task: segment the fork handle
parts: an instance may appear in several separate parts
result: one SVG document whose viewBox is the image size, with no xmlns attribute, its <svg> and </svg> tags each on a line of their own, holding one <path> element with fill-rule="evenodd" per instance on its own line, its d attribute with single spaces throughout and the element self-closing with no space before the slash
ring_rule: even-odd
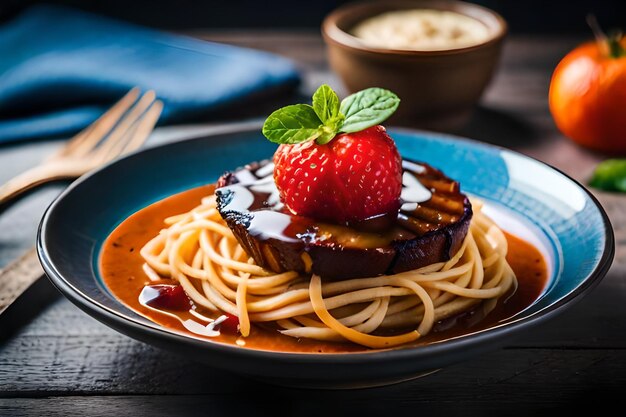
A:
<svg viewBox="0 0 626 417">
<path fill-rule="evenodd" d="M 32 248 L 19 259 L 10 264 L 0 271 L 0 315 L 23 293 L 40 278 L 44 276 L 44 272 L 39 262 L 35 248 Z"/>
<path fill-rule="evenodd" d="M 54 181 L 73 178 L 63 173 L 56 166 L 47 164 L 34 167 L 14 177 L 0 187 L 0 212 L 27 192 L 47 183 Z"/>
</svg>

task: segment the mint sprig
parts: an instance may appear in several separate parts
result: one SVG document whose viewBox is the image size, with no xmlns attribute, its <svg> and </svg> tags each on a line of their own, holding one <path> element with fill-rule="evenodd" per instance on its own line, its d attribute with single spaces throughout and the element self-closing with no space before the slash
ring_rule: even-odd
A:
<svg viewBox="0 0 626 417">
<path fill-rule="evenodd" d="M 270 141 L 281 144 L 294 144 L 314 140 L 321 145 L 330 142 L 337 134 L 342 132 L 349 133 L 356 132 L 381 123 L 394 113 L 399 104 L 400 100 L 393 92 L 380 88 L 369 88 L 353 94 L 347 97 L 340 103 L 337 95 L 329 86 L 324 84 L 317 89 L 313 96 L 312 105 L 304 104 L 299 104 L 287 106 L 275 111 L 266 119 L 262 131 L 265 137 Z"/>
</svg>

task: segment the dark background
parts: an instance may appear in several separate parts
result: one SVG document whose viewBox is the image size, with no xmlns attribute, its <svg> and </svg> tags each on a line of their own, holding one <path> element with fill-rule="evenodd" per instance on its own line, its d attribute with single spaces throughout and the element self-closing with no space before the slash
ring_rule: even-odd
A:
<svg viewBox="0 0 626 417">
<path fill-rule="evenodd" d="M 279 0 L 273 1 L 251 0 L 99 0 L 49 0 L 44 2 L 35 0 L 0 0 L 0 20 L 6 20 L 31 4 L 40 3 L 62 4 L 159 28 L 180 30 L 200 28 L 206 29 L 231 27 L 236 28 L 246 27 L 263 28 L 317 28 L 325 14 L 347 1 L 333 0 Z M 501 13 L 509 23 L 512 33 L 577 33 L 589 31 L 584 17 L 589 13 L 595 13 L 604 29 L 617 28 L 626 29 L 626 0 L 477 0 L 472 2 L 487 6 Z"/>
</svg>

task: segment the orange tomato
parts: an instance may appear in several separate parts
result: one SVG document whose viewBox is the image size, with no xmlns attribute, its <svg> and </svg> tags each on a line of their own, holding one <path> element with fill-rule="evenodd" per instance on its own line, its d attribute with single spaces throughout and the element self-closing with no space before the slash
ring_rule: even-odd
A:
<svg viewBox="0 0 626 417">
<path fill-rule="evenodd" d="M 576 48 L 564 57 L 555 70 L 550 84 L 549 99 L 550 110 L 557 126 L 561 132 L 579 144 L 592 149 L 612 153 L 626 153 L 626 52 L 626 37 L 619 40 L 614 40 L 609 54 L 609 45 L 601 42 L 588 42 Z"/>
</svg>

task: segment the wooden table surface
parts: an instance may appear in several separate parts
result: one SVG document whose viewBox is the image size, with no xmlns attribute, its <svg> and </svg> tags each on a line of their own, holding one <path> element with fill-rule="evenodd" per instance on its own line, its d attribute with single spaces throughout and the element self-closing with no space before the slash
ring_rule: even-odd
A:
<svg viewBox="0 0 626 417">
<path fill-rule="evenodd" d="M 595 290 L 565 313 L 522 335 L 506 347 L 443 370 L 425 378 L 385 388 L 345 391 L 319 391 L 279 388 L 218 371 L 123 336 L 92 319 L 59 295 L 50 304 L 33 306 L 34 300 L 19 300 L 38 314 L 12 334 L 8 331 L 18 323 L 0 323 L 0 415 L 94 415 L 98 416 L 233 415 L 387 415 L 484 415 L 485 411 L 514 415 L 620 401 L 626 382 L 626 196 L 595 192 L 609 214 L 616 234 L 617 254 L 610 272 Z M 517 150 L 553 165 L 584 183 L 601 157 L 574 146 L 557 131 L 548 112 L 547 92 L 552 69 L 563 55 L 581 40 L 570 37 L 510 37 L 506 43 L 502 64 L 471 123 L 460 134 Z M 276 52 L 296 59 L 305 77 L 302 93 L 307 94 L 324 81 L 341 90 L 339 82 L 327 67 L 321 37 L 313 32 L 245 32 L 202 33 L 207 38 Z M 0 268 L 33 244 L 36 228 L 45 207 L 61 188 L 55 185 L 32 195 L 0 216 Z M 58 145 L 56 141 L 0 146 L 0 183 L 34 164 Z M 268 109 L 262 107 L 224 114 L 204 126 L 167 128 L 157 131 L 149 143 L 154 144 L 180 137 L 190 130 L 200 131 L 216 124 L 266 114 Z"/>
</svg>

